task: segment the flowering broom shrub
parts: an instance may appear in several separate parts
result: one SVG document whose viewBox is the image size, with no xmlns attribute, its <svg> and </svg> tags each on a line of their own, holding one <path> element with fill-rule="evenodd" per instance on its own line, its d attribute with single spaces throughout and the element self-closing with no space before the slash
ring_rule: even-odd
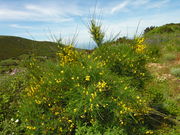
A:
<svg viewBox="0 0 180 135">
<path fill-rule="evenodd" d="M 120 76 L 122 76 L 127 77 L 131 79 L 131 85 L 139 89 L 143 89 L 146 81 L 150 78 L 150 75 L 145 67 L 147 63 L 147 57 L 145 51 L 145 45 L 142 44 L 143 40 L 144 39 L 137 39 L 134 45 L 121 44 L 113 45 L 115 46 L 106 45 L 102 46 L 94 51 L 94 57 L 97 57 L 106 64 L 109 69 L 113 72 Z"/>
<path fill-rule="evenodd" d="M 98 47 L 102 45 L 104 41 L 105 36 L 105 32 L 103 32 L 101 23 L 99 21 L 98 23 L 96 19 L 91 19 L 91 20 L 88 26 L 89 31 L 92 37 L 92 38 Z"/>
<path fill-rule="evenodd" d="M 78 52 L 71 45 L 60 49 L 57 54 L 58 58 L 58 62 L 49 61 L 41 64 L 36 60 L 30 63 L 29 70 L 31 78 L 28 87 L 26 87 L 22 95 L 22 99 L 19 110 L 19 115 L 23 123 L 22 125 L 25 129 L 25 134 L 74 134 L 87 133 L 91 131 L 90 129 L 97 129 L 91 132 L 98 131 L 94 134 L 101 134 L 110 132 L 110 131 L 119 133 L 138 134 L 144 134 L 148 131 L 149 134 L 153 133 L 144 123 L 145 117 L 150 114 L 151 109 L 145 99 L 137 89 L 131 85 L 131 76 L 117 74 L 108 68 L 105 61 L 98 59 L 103 56 L 96 57 Z"/>
</svg>

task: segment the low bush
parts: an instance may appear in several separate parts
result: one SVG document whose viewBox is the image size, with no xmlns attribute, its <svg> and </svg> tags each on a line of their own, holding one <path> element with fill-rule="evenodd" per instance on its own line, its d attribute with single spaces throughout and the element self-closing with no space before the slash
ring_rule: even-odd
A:
<svg viewBox="0 0 180 135">
<path fill-rule="evenodd" d="M 120 76 L 122 76 L 127 77 L 131 79 L 131 85 L 137 88 L 143 89 L 144 88 L 144 84 L 150 77 L 150 75 L 147 70 L 145 66 L 147 64 L 147 60 L 148 58 L 146 54 L 146 49 L 144 44 L 142 42 L 144 41 L 135 41 L 141 43 L 134 44 L 128 45 L 130 44 L 118 44 L 113 46 L 105 45 L 101 47 L 96 49 L 93 53 L 93 57 L 97 58 L 104 62 L 105 65 L 113 72 Z"/>
<path fill-rule="evenodd" d="M 83 51 L 78 51 L 71 46 L 59 47 L 56 60 L 52 60 L 35 56 L 25 60 L 26 73 L 21 73 L 0 80 L 0 93 L 1 97 L 0 102 L 0 121 L 0 133 L 7 134 L 33 134 L 37 135 L 60 134 L 64 135 L 83 134 L 88 135 L 97 134 L 112 135 L 110 134 L 125 135 L 135 135 L 156 134 L 156 130 L 166 125 L 169 127 L 177 122 L 173 119 L 179 114 L 176 103 L 166 98 L 166 91 L 169 88 L 164 84 L 160 83 L 152 77 L 146 68 L 146 65 L 149 60 L 148 48 L 144 43 L 143 38 L 138 38 L 133 41 L 131 45 L 127 44 L 103 44 L 88 54 Z M 11 126 L 14 128 L 9 128 Z"/>
<path fill-rule="evenodd" d="M 13 76 L 4 76 L 3 79 L 1 75 L 0 82 L 0 134 L 12 134 L 13 131 L 15 134 L 19 134 L 20 133 L 19 120 L 20 119 L 17 113 L 19 108 L 20 94 L 23 89 L 24 89 L 26 84 L 27 84 L 26 76 L 24 73 L 20 73 Z"/>
<path fill-rule="evenodd" d="M 180 68 L 173 68 L 170 70 L 171 74 L 172 74 L 177 77 L 180 77 Z"/>
<path fill-rule="evenodd" d="M 131 134 L 143 133 L 148 131 L 148 127 L 144 124 L 144 117 L 149 114 L 151 109 L 146 101 L 136 87 L 131 86 L 132 78 L 129 72 L 121 75 L 117 73 L 113 70 L 109 70 L 109 66 L 106 66 L 105 62 L 101 60 L 93 55 L 87 55 L 77 51 L 70 46 L 60 49 L 58 54 L 59 58 L 57 63 L 51 62 L 47 62 L 41 65 L 35 61 L 30 63 L 29 70 L 31 74 L 30 84 L 24 91 L 22 95 L 22 100 L 20 104 L 19 115 L 24 123 L 25 132 L 28 134 L 72 134 L 84 132 L 93 134 L 104 134 L 111 131 L 106 131 L 107 127 L 115 132 L 121 132 L 121 130 L 116 131 L 113 127 L 124 130 L 126 133 Z M 138 69 L 138 75 L 147 76 L 143 74 L 139 73 L 140 69 Z M 139 83 L 134 85 L 139 87 Z M 94 133 L 96 130 L 92 129 L 93 127 L 98 131 Z M 124 57 L 129 60 L 130 57 Z M 100 58 L 104 56 L 99 55 Z"/>
<path fill-rule="evenodd" d="M 169 54 L 166 54 L 163 56 L 164 60 L 169 61 L 175 60 L 176 58 L 176 54 L 171 53 L 167 53 Z"/>
</svg>

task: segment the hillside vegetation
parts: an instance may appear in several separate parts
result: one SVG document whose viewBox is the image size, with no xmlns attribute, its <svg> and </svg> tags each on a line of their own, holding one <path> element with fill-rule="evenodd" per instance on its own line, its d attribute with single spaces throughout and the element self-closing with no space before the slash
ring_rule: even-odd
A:
<svg viewBox="0 0 180 135">
<path fill-rule="evenodd" d="M 131 40 L 125 38 L 121 38 L 111 41 L 104 41 L 105 33 L 101 30 L 101 26 L 93 19 L 89 24 L 89 30 L 95 43 L 98 44 L 96 48 L 90 51 L 79 50 L 74 48 L 72 44 L 58 47 L 55 53 L 55 58 L 42 58 L 36 55 L 25 58 L 21 58 L 18 62 L 14 61 L 16 65 L 11 64 L 12 70 L 17 69 L 15 73 L 10 72 L 6 72 L 1 73 L 0 80 L 0 134 L 6 135 L 11 134 L 19 135 L 22 134 L 28 135 L 30 134 L 37 135 L 128 135 L 179 135 L 180 130 L 180 95 L 179 91 L 180 57 L 179 39 L 177 35 L 180 34 L 178 31 L 170 33 L 166 31 L 153 33 L 152 31 L 157 31 L 162 27 L 157 27 L 145 32 L 141 37 L 136 37 Z M 0 61 L 2 67 L 11 62 L 16 59 L 8 59 Z M 175 23 L 167 27 L 174 27 Z M 43 49 L 44 45 L 41 51 L 48 49 Z"/>
<path fill-rule="evenodd" d="M 32 53 L 42 56 L 54 56 L 54 55 L 57 50 L 57 44 L 52 42 L 42 41 L 36 41 L 23 38 L 19 37 L 9 36 L 0 36 L 0 60 L 5 59 L 12 58 L 16 58 L 21 55 L 24 54 L 34 54 Z"/>
<path fill-rule="evenodd" d="M 149 27 L 144 30 L 144 34 L 148 34 L 149 35 L 154 34 L 158 34 L 173 33 L 178 33 L 179 35 L 180 27 L 180 23 L 175 23 L 177 24 L 173 23 L 169 23 L 171 24 L 168 24 L 158 27 L 153 26 Z"/>
</svg>

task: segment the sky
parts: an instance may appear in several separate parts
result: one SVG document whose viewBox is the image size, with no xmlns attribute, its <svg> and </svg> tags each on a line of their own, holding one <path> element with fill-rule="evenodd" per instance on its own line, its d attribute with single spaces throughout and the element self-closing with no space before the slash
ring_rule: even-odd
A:
<svg viewBox="0 0 180 135">
<path fill-rule="evenodd" d="M 24 37 L 30 39 L 43 41 L 48 40 L 52 41 L 61 37 L 64 42 L 70 42 L 75 36 L 77 41 L 76 47 L 83 48 L 91 48 L 94 44 L 88 31 L 87 25 L 94 12 L 96 13 L 97 20 L 100 20 L 102 25 L 103 30 L 106 32 L 106 40 L 120 32 L 120 36 L 132 37 L 136 34 L 142 33 L 145 28 L 151 26 L 158 26 L 163 25 L 169 23 L 180 23 L 180 0 L 0 0 L 0 35 L 7 35 Z M 137 28 L 138 28 L 138 32 L 136 33 Z"/>
</svg>

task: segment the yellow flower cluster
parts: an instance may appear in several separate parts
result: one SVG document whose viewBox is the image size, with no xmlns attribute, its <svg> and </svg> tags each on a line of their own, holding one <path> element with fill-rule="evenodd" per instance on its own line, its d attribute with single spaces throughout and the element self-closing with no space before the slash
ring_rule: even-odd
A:
<svg viewBox="0 0 180 135">
<path fill-rule="evenodd" d="M 37 128 L 32 126 L 27 126 L 26 128 L 30 130 L 35 130 Z"/>
<path fill-rule="evenodd" d="M 135 51 L 138 53 L 143 53 L 146 47 L 143 43 L 144 43 L 144 38 L 137 38 L 136 41 L 137 43 L 135 47 Z"/>
<path fill-rule="evenodd" d="M 77 56 L 77 51 L 73 49 L 73 47 L 73 46 L 71 45 L 61 48 L 61 51 L 56 54 L 58 55 L 60 59 L 60 63 L 62 63 L 59 65 L 63 66 L 68 63 L 70 63 L 74 61 L 75 61 L 75 60 Z"/>
<path fill-rule="evenodd" d="M 90 81 L 90 76 L 86 76 L 85 80 L 88 81 Z"/>
<path fill-rule="evenodd" d="M 146 130 L 146 134 L 153 134 L 153 131 L 152 130 L 148 130 L 147 132 Z"/>
<path fill-rule="evenodd" d="M 37 91 L 39 87 L 39 85 L 38 85 L 33 86 L 35 87 L 31 86 L 25 89 L 27 90 L 24 91 L 27 91 L 27 95 L 30 97 L 34 95 Z"/>
<path fill-rule="evenodd" d="M 103 90 L 107 85 L 108 84 L 104 81 L 99 81 L 101 82 L 98 82 L 97 87 L 101 93 Z"/>
</svg>

